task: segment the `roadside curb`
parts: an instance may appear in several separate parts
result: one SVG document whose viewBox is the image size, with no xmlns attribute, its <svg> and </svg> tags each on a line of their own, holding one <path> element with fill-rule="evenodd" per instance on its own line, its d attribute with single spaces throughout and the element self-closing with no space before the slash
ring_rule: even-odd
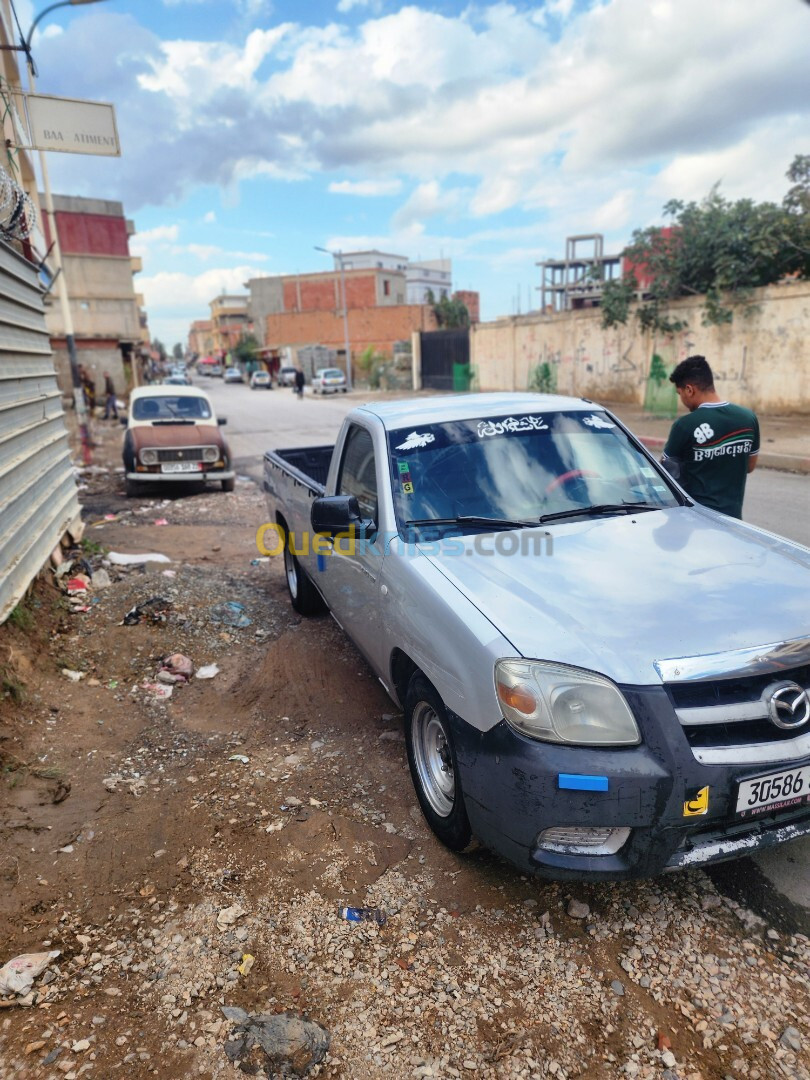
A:
<svg viewBox="0 0 810 1080">
<path fill-rule="evenodd" d="M 763 468 L 804 474 L 810 474 L 810 457 L 770 452 L 760 452 L 758 465 Z M 661 438 L 645 436 L 638 436 L 639 440 L 649 449 L 653 451 L 662 450 L 666 440 Z"/>
</svg>

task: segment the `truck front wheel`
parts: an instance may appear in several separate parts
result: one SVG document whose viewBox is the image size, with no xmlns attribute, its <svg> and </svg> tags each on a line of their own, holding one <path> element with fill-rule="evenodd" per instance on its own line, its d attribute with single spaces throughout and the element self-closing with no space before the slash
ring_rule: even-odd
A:
<svg viewBox="0 0 810 1080">
<path fill-rule="evenodd" d="M 409 683 L 405 703 L 405 732 L 408 761 L 416 793 L 423 813 L 433 832 L 450 849 L 459 852 L 472 849 L 473 841 L 470 824 L 466 813 L 451 729 L 444 705 L 439 694 L 421 672 L 415 672 Z"/>
<path fill-rule="evenodd" d="M 284 549 L 283 553 L 285 574 L 292 607 L 300 614 L 307 616 L 317 614 L 324 610 L 325 606 L 321 596 L 291 549 L 290 534 L 284 529 Z"/>
</svg>

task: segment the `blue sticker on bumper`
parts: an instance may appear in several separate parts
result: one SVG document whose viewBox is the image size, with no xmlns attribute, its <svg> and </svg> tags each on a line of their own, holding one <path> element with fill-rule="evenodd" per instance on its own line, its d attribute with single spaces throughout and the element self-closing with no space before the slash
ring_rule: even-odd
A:
<svg viewBox="0 0 810 1080">
<path fill-rule="evenodd" d="M 609 780 L 607 776 L 577 774 L 570 774 L 560 773 L 558 776 L 558 788 L 562 790 L 601 791 L 608 791 L 609 784 Z"/>
</svg>

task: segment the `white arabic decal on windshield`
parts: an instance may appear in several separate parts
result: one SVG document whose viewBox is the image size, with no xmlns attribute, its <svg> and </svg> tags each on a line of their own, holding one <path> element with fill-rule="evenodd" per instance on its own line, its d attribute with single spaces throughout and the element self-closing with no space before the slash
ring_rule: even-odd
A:
<svg viewBox="0 0 810 1080">
<path fill-rule="evenodd" d="M 501 421 L 479 421 L 477 431 L 479 438 L 495 436 L 507 433 L 512 433 L 542 430 L 548 430 L 548 426 L 541 416 L 527 415 L 519 418 L 509 417 Z"/>
<path fill-rule="evenodd" d="M 407 437 L 405 442 L 396 446 L 396 450 L 409 450 L 423 447 L 431 443 L 435 440 L 435 436 L 430 433 L 420 434 L 416 432 L 411 432 Z"/>
<path fill-rule="evenodd" d="M 588 426 L 599 429 L 611 429 L 615 427 L 615 425 L 609 421 L 595 414 L 591 414 L 591 415 L 583 419 L 583 423 Z"/>
</svg>

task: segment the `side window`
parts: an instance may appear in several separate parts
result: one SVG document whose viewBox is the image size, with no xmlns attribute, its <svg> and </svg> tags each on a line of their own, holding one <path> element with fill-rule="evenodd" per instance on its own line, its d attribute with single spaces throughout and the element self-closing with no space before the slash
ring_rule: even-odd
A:
<svg viewBox="0 0 810 1080">
<path fill-rule="evenodd" d="M 377 519 L 377 485 L 373 444 L 370 433 L 357 425 L 350 427 L 344 448 L 337 493 L 341 495 L 353 495 L 357 497 L 362 517 Z"/>
</svg>

